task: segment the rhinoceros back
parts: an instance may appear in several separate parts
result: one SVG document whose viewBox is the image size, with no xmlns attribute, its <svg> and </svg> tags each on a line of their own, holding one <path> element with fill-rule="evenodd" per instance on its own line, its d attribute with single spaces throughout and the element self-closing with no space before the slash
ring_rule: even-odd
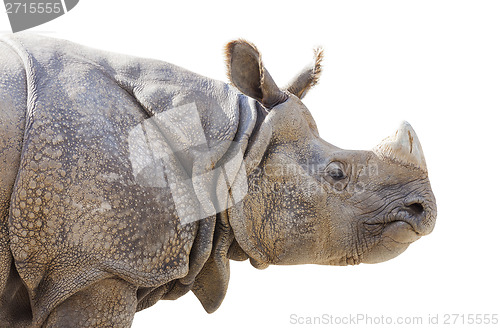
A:
<svg viewBox="0 0 500 328">
<path fill-rule="evenodd" d="M 239 95 L 224 83 L 211 80 L 166 63 L 98 51 L 64 41 L 32 36 L 21 35 L 10 38 L 29 67 L 27 85 L 34 87 L 27 109 L 28 114 L 17 178 L 12 195 L 9 223 L 10 246 L 17 269 L 32 299 L 34 321 L 40 323 L 52 308 L 77 291 L 100 279 L 116 276 L 144 287 L 155 287 L 186 275 L 189 268 L 189 254 L 199 226 L 198 221 L 181 225 L 169 185 L 146 185 L 137 180 L 130 154 L 130 132 L 145 128 L 147 120 L 153 115 L 191 104 L 196 108 L 210 150 L 207 154 L 207 169 L 221 158 L 234 141 L 240 120 L 238 108 Z"/>
</svg>

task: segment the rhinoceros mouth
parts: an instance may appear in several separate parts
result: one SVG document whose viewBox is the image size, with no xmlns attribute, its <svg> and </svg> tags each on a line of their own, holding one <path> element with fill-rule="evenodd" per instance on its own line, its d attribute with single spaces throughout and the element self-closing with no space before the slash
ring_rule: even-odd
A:
<svg viewBox="0 0 500 328">
<path fill-rule="evenodd" d="M 386 225 L 383 235 L 384 237 L 388 238 L 397 243 L 404 244 L 408 244 L 412 243 L 420 238 L 420 236 L 415 230 L 411 224 L 405 221 L 399 220 L 395 220 L 397 221 L 393 221 Z"/>
<path fill-rule="evenodd" d="M 375 236 L 377 236 L 382 239 L 387 238 L 393 242 L 400 244 L 408 244 L 412 243 L 417 240 L 422 236 L 418 233 L 415 229 L 411 223 L 399 217 L 395 217 L 391 220 L 384 222 L 372 222 L 374 223 L 366 222 L 365 224 L 369 232 Z"/>
<path fill-rule="evenodd" d="M 381 223 L 374 223 L 366 224 L 367 229 L 374 243 L 367 253 L 363 256 L 362 263 L 380 263 L 391 259 L 397 256 L 406 250 L 410 244 L 422 237 L 415 230 L 411 224 L 406 221 L 399 219 L 395 219 L 392 221 Z"/>
</svg>

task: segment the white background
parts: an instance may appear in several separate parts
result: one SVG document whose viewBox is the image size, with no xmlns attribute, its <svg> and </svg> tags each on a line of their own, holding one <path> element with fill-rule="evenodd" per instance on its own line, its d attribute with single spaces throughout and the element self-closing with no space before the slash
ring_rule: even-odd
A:
<svg viewBox="0 0 500 328">
<path fill-rule="evenodd" d="M 354 149 L 370 149 L 384 137 L 394 132 L 401 120 L 408 120 L 417 132 L 425 153 L 430 177 L 438 204 L 438 219 L 434 232 L 418 241 L 399 257 L 386 263 L 351 267 L 326 267 L 313 265 L 290 267 L 271 267 L 263 271 L 256 270 L 247 262 L 231 264 L 231 280 L 226 298 L 219 310 L 211 315 L 206 314 L 192 293 L 176 301 L 163 301 L 136 315 L 133 327 L 207 327 L 301 326 L 290 322 L 290 315 L 308 316 L 365 314 L 379 317 L 422 316 L 426 322 L 429 314 L 438 315 L 442 324 L 445 314 L 500 314 L 498 257 L 500 217 L 500 182 L 498 113 L 500 108 L 500 3 L 496 1 L 260 1 L 166 1 L 82 0 L 70 13 L 31 31 L 67 39 L 102 49 L 164 60 L 216 79 L 226 80 L 223 53 L 225 43 L 235 38 L 245 38 L 258 45 L 268 69 L 278 83 L 283 85 L 311 60 L 313 46 L 322 45 L 325 50 L 324 70 L 321 82 L 304 101 L 315 118 L 323 138 L 340 147 Z M 7 34 L 10 29 L 6 14 L 0 12 L 0 30 Z"/>
</svg>

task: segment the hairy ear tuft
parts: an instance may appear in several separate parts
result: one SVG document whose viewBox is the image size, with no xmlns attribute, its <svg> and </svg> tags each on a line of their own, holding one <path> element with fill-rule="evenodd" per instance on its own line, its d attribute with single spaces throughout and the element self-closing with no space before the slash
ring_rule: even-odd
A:
<svg viewBox="0 0 500 328">
<path fill-rule="evenodd" d="M 323 48 L 319 47 L 314 50 L 314 61 L 313 65 L 307 67 L 298 75 L 294 78 L 286 89 L 291 93 L 295 95 L 300 99 L 304 98 L 308 91 L 319 82 L 319 80 L 322 70 L 321 63 L 323 59 L 324 53 Z"/>
</svg>

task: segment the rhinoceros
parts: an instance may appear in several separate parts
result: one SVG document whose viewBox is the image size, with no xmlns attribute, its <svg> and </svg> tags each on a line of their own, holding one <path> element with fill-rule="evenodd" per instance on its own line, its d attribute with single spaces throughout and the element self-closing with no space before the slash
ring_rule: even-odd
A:
<svg viewBox="0 0 500 328">
<path fill-rule="evenodd" d="M 19 34 L 3 38 L 0 44 L 0 218 L 0 325 L 11 327 L 130 327 L 135 313 L 163 299 L 172 300 L 192 291 L 209 314 L 217 309 L 225 296 L 229 279 L 229 260 L 249 260 L 254 267 L 262 269 L 270 265 L 314 264 L 343 265 L 383 262 L 400 254 L 413 242 L 432 231 L 436 220 L 436 206 L 420 141 L 411 126 L 404 121 L 396 132 L 371 150 L 344 150 L 320 138 L 314 119 L 301 100 L 318 81 L 323 53 L 318 48 L 313 64 L 305 68 L 286 88 L 279 88 L 263 64 L 261 55 L 254 45 L 241 39 L 229 43 L 226 48 L 229 83 L 209 79 L 168 63 L 96 50 L 62 40 L 32 35 Z"/>
</svg>

